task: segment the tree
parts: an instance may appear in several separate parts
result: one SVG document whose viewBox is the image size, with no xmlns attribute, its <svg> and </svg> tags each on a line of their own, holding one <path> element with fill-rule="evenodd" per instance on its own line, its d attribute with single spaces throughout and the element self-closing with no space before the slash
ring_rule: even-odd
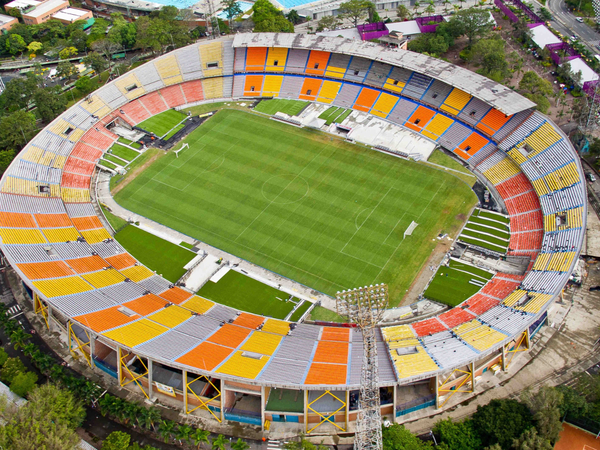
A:
<svg viewBox="0 0 600 450">
<path fill-rule="evenodd" d="M 254 30 L 258 32 L 294 32 L 294 27 L 292 23 L 286 19 L 282 12 L 276 9 L 274 5 L 267 0 L 257 0 L 252 7 L 253 12 L 252 19 L 254 23 Z"/>
<path fill-rule="evenodd" d="M 340 23 L 339 18 L 336 16 L 330 15 L 326 15 L 321 18 L 318 22 L 317 29 L 316 31 L 318 32 L 322 31 L 326 29 L 330 30 L 334 30 Z"/>
<path fill-rule="evenodd" d="M 222 0 L 223 10 L 228 20 L 230 26 L 233 19 L 234 18 L 239 15 L 243 12 L 237 0 Z"/>
<path fill-rule="evenodd" d="M 110 67 L 112 54 L 122 49 L 122 45 L 114 42 L 108 39 L 101 39 L 94 42 L 91 46 L 94 51 L 100 53 L 105 59 L 108 63 L 109 68 Z"/>
<path fill-rule="evenodd" d="M 559 435 L 562 429 L 561 417 L 559 408 L 563 401 L 563 394 L 558 390 L 549 386 L 544 386 L 535 393 L 529 389 L 522 392 L 521 396 L 522 400 L 529 408 L 533 416 L 540 437 L 545 440 L 553 444 L 558 441 Z"/>
<path fill-rule="evenodd" d="M 3 349 L 5 348 L 0 347 L 0 367 L 2 367 L 4 365 L 8 358 L 8 353 Z M 6 152 L 0 152 L 0 154 L 4 153 Z M 2 165 L 0 162 L 0 166 Z"/>
<path fill-rule="evenodd" d="M 102 450 L 128 450 L 130 441 L 131 438 L 129 434 L 122 432 L 118 431 L 114 431 L 109 434 L 102 444 Z"/>
<path fill-rule="evenodd" d="M 520 437 L 513 440 L 512 448 L 516 450 L 552 450 L 553 446 L 547 439 L 539 435 L 536 428 L 531 428 L 523 432 L 523 433 Z"/>
<path fill-rule="evenodd" d="M 35 406 L 36 413 L 40 419 L 57 422 L 64 423 L 70 428 L 75 429 L 81 425 L 85 416 L 85 410 L 80 401 L 75 398 L 74 394 L 67 390 L 48 383 L 37 387 L 32 391 L 29 397 L 29 402 Z"/>
<path fill-rule="evenodd" d="M 467 420 L 455 423 L 450 419 L 442 420 L 437 422 L 433 429 L 434 433 L 440 436 L 441 442 L 447 445 L 450 450 L 479 450 L 481 447 L 481 440 L 475 431 L 471 420 Z"/>
<path fill-rule="evenodd" d="M 562 417 L 568 415 L 574 418 L 584 417 L 586 415 L 588 408 L 588 403 L 585 398 L 579 394 L 576 390 L 569 386 L 561 385 L 556 388 L 563 394 L 563 401 L 559 408 Z M 600 154 L 600 139 L 593 139 L 590 145 L 590 153 L 596 155 Z"/>
<path fill-rule="evenodd" d="M 410 17 L 410 13 L 408 9 L 405 5 L 399 4 L 396 10 L 397 17 L 404 21 Z"/>
<path fill-rule="evenodd" d="M 84 95 L 89 93 L 94 90 L 94 84 L 92 80 L 89 76 L 84 76 L 80 78 L 75 82 L 75 86 L 80 93 L 84 94 Z"/>
<path fill-rule="evenodd" d="M 9 112 L 18 110 L 27 107 L 33 94 L 38 87 L 38 81 L 36 77 L 29 73 L 25 78 L 13 78 L 6 84 L 5 89 L 0 96 L 0 109 L 5 110 Z"/>
<path fill-rule="evenodd" d="M 533 425 L 531 415 L 526 405 L 511 399 L 495 399 L 484 406 L 478 406 L 476 413 L 472 417 L 474 429 L 479 435 L 483 446 L 488 446 L 498 443 L 503 448 L 509 448 L 515 438 L 519 437 L 524 431 Z"/>
<path fill-rule="evenodd" d="M 175 426 L 176 426 L 175 422 L 174 422 L 170 420 L 162 420 L 158 427 L 158 434 L 163 438 L 165 443 L 168 443 L 175 431 Z"/>
<path fill-rule="evenodd" d="M 14 56 L 23 52 L 27 47 L 27 46 L 24 40 L 20 35 L 16 34 L 10 34 L 6 40 L 5 44 L 6 50 L 10 54 Z"/>
<path fill-rule="evenodd" d="M 177 430 L 176 435 L 177 440 L 179 440 L 180 444 L 183 444 L 183 442 L 187 442 L 190 438 L 193 431 L 192 427 L 188 425 L 180 425 Z"/>
<path fill-rule="evenodd" d="M 197 447 L 199 449 L 201 444 L 203 443 L 210 444 L 209 438 L 210 434 L 210 432 L 206 430 L 196 429 L 192 432 L 192 433 L 190 437 L 194 442 L 194 443 Z"/>
<path fill-rule="evenodd" d="M 519 84 L 519 89 L 525 91 L 524 96 L 537 104 L 537 109 L 543 113 L 546 113 L 550 106 L 550 102 L 547 98 L 553 94 L 553 88 L 549 81 L 542 79 L 533 71 L 525 72 Z"/>
<path fill-rule="evenodd" d="M 124 48 L 131 48 L 135 45 L 137 34 L 137 30 L 135 24 L 129 22 L 124 19 L 121 13 L 112 13 L 111 17 L 113 24 L 107 35 L 107 39 L 112 42 L 119 45 Z"/>
<path fill-rule="evenodd" d="M 286 17 L 292 24 L 296 25 L 300 23 L 301 23 L 302 20 L 300 16 L 296 10 L 294 9 L 292 9 L 286 16 Z"/>
<path fill-rule="evenodd" d="M 33 372 L 23 372 L 16 375 L 13 380 L 10 384 L 10 390 L 20 397 L 24 397 L 34 388 L 37 381 L 39 377 Z"/>
<path fill-rule="evenodd" d="M 29 54 L 35 54 L 40 50 L 43 48 L 43 44 L 41 42 L 33 41 L 27 46 L 27 50 L 31 53 Z"/>
<path fill-rule="evenodd" d="M 469 42 L 467 46 L 471 47 L 479 39 L 483 38 L 490 33 L 493 27 L 493 22 L 490 21 L 488 10 L 478 10 L 470 7 L 469 9 L 460 11 L 451 18 L 449 22 L 462 31 L 461 35 L 467 36 Z"/>
<path fill-rule="evenodd" d="M 75 29 L 70 33 L 69 40 L 70 44 L 78 50 L 78 52 L 84 52 L 87 48 L 87 44 L 88 36 L 83 29 Z"/>
<path fill-rule="evenodd" d="M 34 95 L 34 99 L 36 106 L 36 112 L 39 118 L 46 123 L 50 122 L 60 114 L 66 110 L 67 100 L 65 96 L 61 95 L 60 87 L 46 87 L 48 88 L 38 89 Z"/>
<path fill-rule="evenodd" d="M 235 442 L 231 444 L 231 448 L 234 450 L 247 450 L 250 446 L 249 444 L 240 438 L 237 438 L 239 439 Z"/>
<path fill-rule="evenodd" d="M 6 150 L 0 151 L 0 173 L 4 173 L 4 172 L 8 167 L 16 155 L 15 149 Z M 1 359 L 4 358 L 0 352 L 0 365 L 4 364 L 5 360 Z M 8 357 L 8 355 L 5 356 Z"/>
<path fill-rule="evenodd" d="M 345 17 L 351 20 L 356 28 L 359 21 L 363 20 L 367 16 L 368 12 L 371 2 L 364 0 L 349 0 L 345 2 L 340 4 L 339 8 L 339 12 Z"/>
<path fill-rule="evenodd" d="M 6 384 L 11 384 L 16 376 L 20 373 L 27 371 L 22 361 L 17 357 L 12 357 L 7 359 L 7 360 L 0 371 L 0 379 Z"/>
<path fill-rule="evenodd" d="M 96 73 L 100 73 L 106 69 L 107 65 L 106 61 L 99 53 L 95 52 L 91 52 L 83 59 L 83 63 L 88 67 L 95 71 Z"/>
<path fill-rule="evenodd" d="M 27 341 L 31 338 L 30 334 L 26 333 L 21 327 L 10 333 L 10 338 L 12 342 L 15 349 L 16 350 L 25 346 Z"/>
<path fill-rule="evenodd" d="M 87 45 L 90 46 L 94 42 L 98 40 L 106 38 L 106 34 L 109 23 L 106 19 L 100 18 L 96 18 L 94 23 L 89 31 L 89 35 L 87 41 Z"/>
<path fill-rule="evenodd" d="M 552 19 L 552 15 L 549 10 L 544 7 L 542 7 L 541 9 L 540 7 L 539 16 L 545 21 L 551 21 Z"/>
<path fill-rule="evenodd" d="M 483 67 L 477 72 L 488 77 L 498 82 L 500 82 L 509 75 L 509 71 L 508 62 L 506 61 L 504 48 L 505 42 L 500 39 L 495 38 L 493 39 L 482 39 L 478 41 L 472 46 L 471 57 L 474 62 Z"/>
<path fill-rule="evenodd" d="M 70 46 L 72 47 L 66 47 L 59 52 L 59 58 L 62 59 L 67 59 L 75 55 L 77 55 L 78 51 L 77 48 Z"/>
<path fill-rule="evenodd" d="M 59 78 L 63 78 L 68 80 L 72 77 L 78 73 L 78 69 L 76 68 L 74 64 L 68 61 L 60 61 L 57 66 L 57 75 Z"/>
<path fill-rule="evenodd" d="M 422 441 L 414 435 L 402 425 L 396 424 L 395 423 L 387 427 L 383 428 L 382 432 L 383 450 L 428 450 L 433 448 L 431 443 Z"/>
<path fill-rule="evenodd" d="M 431 33 L 424 33 L 419 35 L 416 39 L 409 41 L 408 46 L 409 50 L 437 57 L 448 51 L 449 46 L 444 37 L 440 35 Z"/>
<path fill-rule="evenodd" d="M 227 444 L 227 440 L 224 435 L 220 434 L 215 438 L 213 438 L 211 442 L 211 446 L 212 450 L 225 450 L 226 444 Z"/>
</svg>

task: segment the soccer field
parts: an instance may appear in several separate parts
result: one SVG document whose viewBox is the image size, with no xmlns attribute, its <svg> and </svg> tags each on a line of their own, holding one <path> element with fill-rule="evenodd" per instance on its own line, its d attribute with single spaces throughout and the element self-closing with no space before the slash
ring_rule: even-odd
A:
<svg viewBox="0 0 600 450">
<path fill-rule="evenodd" d="M 317 131 L 297 128 L 242 111 L 223 109 L 183 140 L 191 145 L 176 158 L 173 153 L 159 159 L 119 192 L 114 198 L 124 207 L 219 248 L 330 295 L 341 289 L 382 282 L 390 284 L 391 305 L 398 303 L 437 244 L 432 240 L 440 231 L 455 235 L 476 199 L 469 187 L 458 178 L 423 164 L 406 161 L 333 138 Z M 403 233 L 413 220 L 419 224 L 412 235 L 403 240 Z"/>
</svg>

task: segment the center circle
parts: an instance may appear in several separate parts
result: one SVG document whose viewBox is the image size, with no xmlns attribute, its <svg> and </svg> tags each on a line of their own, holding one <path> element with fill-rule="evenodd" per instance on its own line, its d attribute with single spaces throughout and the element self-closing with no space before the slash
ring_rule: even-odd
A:
<svg viewBox="0 0 600 450">
<path fill-rule="evenodd" d="M 277 204 L 288 204 L 297 202 L 304 198 L 309 193 L 309 184 L 303 177 L 290 173 L 275 175 L 264 182 L 262 188 L 262 194 L 267 201 Z"/>
</svg>

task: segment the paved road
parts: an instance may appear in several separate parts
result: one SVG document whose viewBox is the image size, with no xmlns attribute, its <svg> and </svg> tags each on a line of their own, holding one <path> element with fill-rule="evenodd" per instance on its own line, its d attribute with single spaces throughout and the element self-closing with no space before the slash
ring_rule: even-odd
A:
<svg viewBox="0 0 600 450">
<path fill-rule="evenodd" d="M 548 0 L 547 7 L 553 15 L 553 20 L 550 22 L 553 27 L 563 34 L 569 36 L 574 34 L 580 37 L 580 39 L 586 43 L 594 53 L 600 53 L 600 51 L 597 47 L 600 42 L 600 34 L 584 23 L 580 23 L 576 21 L 576 17 L 570 12 L 568 10 L 563 0 Z"/>
</svg>

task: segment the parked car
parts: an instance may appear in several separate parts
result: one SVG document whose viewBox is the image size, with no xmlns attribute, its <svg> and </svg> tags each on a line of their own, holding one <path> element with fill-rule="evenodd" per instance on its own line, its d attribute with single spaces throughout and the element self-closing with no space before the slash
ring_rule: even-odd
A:
<svg viewBox="0 0 600 450">
<path fill-rule="evenodd" d="M 595 182 L 596 180 L 596 178 L 593 173 L 587 173 L 586 175 L 589 181 L 591 182 Z"/>
</svg>

